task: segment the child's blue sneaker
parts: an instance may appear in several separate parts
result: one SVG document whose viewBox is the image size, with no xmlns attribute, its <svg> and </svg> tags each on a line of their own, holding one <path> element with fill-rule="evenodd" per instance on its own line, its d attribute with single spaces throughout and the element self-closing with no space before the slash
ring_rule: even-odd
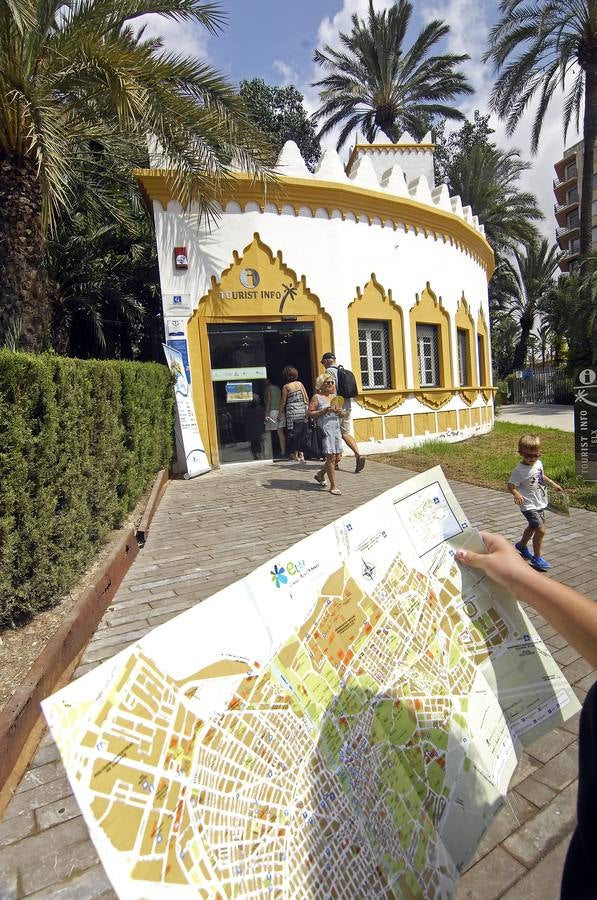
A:
<svg viewBox="0 0 597 900">
<path fill-rule="evenodd" d="M 524 546 L 519 542 L 514 545 L 516 549 L 522 557 L 523 559 L 528 560 L 532 559 L 532 555 L 527 546 Z"/>
<path fill-rule="evenodd" d="M 552 568 L 552 564 L 547 561 L 546 559 L 541 556 L 535 556 L 533 555 L 530 561 L 532 566 L 540 571 L 546 571 L 551 568 Z"/>
</svg>

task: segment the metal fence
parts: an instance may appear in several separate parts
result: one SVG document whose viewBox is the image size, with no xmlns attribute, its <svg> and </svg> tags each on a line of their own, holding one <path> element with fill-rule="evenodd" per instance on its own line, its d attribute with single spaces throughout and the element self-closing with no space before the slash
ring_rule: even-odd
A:
<svg viewBox="0 0 597 900">
<path fill-rule="evenodd" d="M 572 380 L 563 369 L 528 369 L 523 372 L 515 372 L 509 380 L 510 386 L 510 402 L 515 403 L 533 402 L 538 403 L 572 404 L 574 400 L 572 388 Z"/>
</svg>

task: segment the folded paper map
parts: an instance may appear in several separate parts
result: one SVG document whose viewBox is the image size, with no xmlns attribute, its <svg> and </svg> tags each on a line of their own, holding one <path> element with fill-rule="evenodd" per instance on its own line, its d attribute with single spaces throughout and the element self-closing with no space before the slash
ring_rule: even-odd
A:
<svg viewBox="0 0 597 900">
<path fill-rule="evenodd" d="M 579 707 L 576 697 L 520 605 L 477 570 L 462 570 L 453 557 L 458 546 L 482 550 L 480 538 L 467 519 L 438 467 L 388 491 L 288 549 L 251 574 L 162 626 L 45 701 L 44 710 L 93 840 L 118 895 L 129 900 L 169 898 L 446 898 L 455 896 L 458 876 L 501 806 L 522 747 L 570 717 Z"/>
</svg>

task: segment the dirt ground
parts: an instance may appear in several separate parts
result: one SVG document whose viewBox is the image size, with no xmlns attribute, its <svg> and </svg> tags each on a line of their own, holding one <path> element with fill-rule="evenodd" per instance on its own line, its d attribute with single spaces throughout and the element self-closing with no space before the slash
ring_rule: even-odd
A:
<svg viewBox="0 0 597 900">
<path fill-rule="evenodd" d="M 0 629 L 0 706 L 1 710 L 23 681 L 32 665 L 45 647 L 47 643 L 63 622 L 65 616 L 72 608 L 90 583 L 94 574 L 109 554 L 119 538 L 121 530 L 115 530 L 108 535 L 90 567 L 68 593 L 53 607 L 40 613 L 25 625 L 15 629 L 7 628 Z M 132 524 L 138 525 L 140 521 L 151 490 L 150 486 L 137 505 L 124 522 L 121 528 L 130 528 Z"/>
</svg>

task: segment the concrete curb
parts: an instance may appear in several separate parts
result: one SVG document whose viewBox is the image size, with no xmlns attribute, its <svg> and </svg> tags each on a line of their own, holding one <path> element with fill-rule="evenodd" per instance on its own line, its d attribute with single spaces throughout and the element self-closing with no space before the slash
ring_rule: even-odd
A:
<svg viewBox="0 0 597 900">
<path fill-rule="evenodd" d="M 148 535 L 151 521 L 156 510 L 160 502 L 169 480 L 169 475 L 168 470 L 162 469 L 157 475 L 136 533 L 137 540 L 141 546 L 144 544 Z"/>
<path fill-rule="evenodd" d="M 30 669 L 24 681 L 0 713 L 0 817 L 3 812 L 31 759 L 46 725 L 40 710 L 40 703 L 56 689 L 69 681 L 87 644 L 108 607 L 112 601 L 121 582 L 136 557 L 149 529 L 149 524 L 165 488 L 168 478 L 167 470 L 161 470 L 157 475 L 141 521 L 143 525 L 142 538 L 138 541 L 138 531 L 133 527 L 124 528 L 115 547 L 95 575 L 93 581 L 67 615 L 62 625 L 49 641 Z"/>
</svg>

